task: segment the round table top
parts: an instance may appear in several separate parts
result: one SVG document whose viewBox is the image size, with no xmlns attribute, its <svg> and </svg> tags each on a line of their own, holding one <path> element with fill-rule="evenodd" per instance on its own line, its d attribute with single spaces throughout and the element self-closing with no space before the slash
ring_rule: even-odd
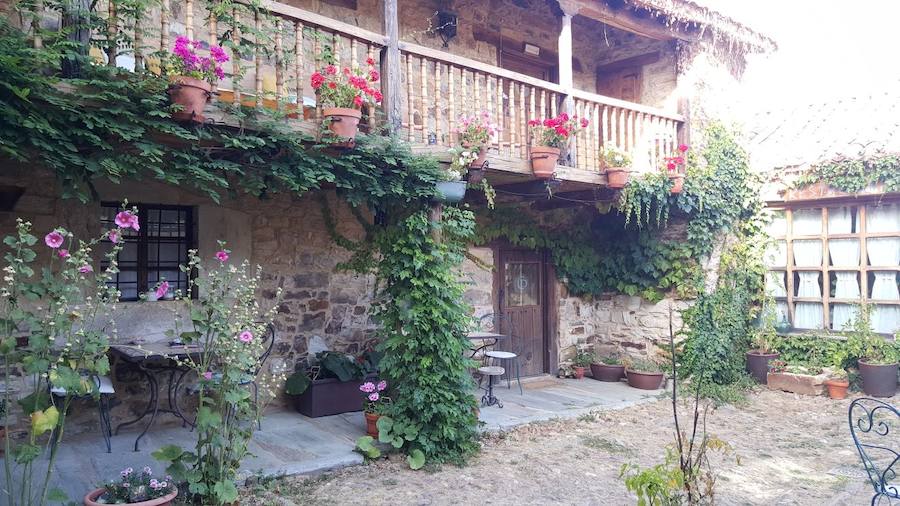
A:
<svg viewBox="0 0 900 506">
<path fill-rule="evenodd" d="M 502 376 L 505 372 L 505 368 L 498 366 L 485 366 L 478 369 L 479 373 L 490 376 Z"/>
<path fill-rule="evenodd" d="M 498 350 L 486 351 L 485 354 L 488 357 L 500 359 L 510 359 L 518 357 L 516 354 L 511 352 Z"/>
</svg>

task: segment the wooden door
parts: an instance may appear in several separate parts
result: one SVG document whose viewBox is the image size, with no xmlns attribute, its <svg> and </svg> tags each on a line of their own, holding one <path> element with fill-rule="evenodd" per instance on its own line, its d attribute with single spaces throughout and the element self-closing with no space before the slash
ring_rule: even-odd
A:
<svg viewBox="0 0 900 506">
<path fill-rule="evenodd" d="M 606 96 L 636 103 L 640 103 L 642 87 L 642 67 L 630 67 L 609 72 L 598 74 L 597 81 L 597 93 Z"/>
<path fill-rule="evenodd" d="M 546 324 L 546 269 L 542 254 L 534 251 L 500 249 L 500 257 L 498 301 L 499 311 L 502 316 L 500 320 L 500 331 L 510 337 L 498 343 L 498 349 L 516 353 L 519 357 L 522 376 L 532 376 L 548 372 L 548 361 L 549 351 L 545 332 Z"/>
</svg>

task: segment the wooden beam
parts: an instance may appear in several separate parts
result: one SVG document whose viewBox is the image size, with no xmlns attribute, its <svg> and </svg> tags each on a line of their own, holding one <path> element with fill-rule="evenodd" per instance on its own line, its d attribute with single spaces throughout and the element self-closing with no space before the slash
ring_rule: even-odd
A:
<svg viewBox="0 0 900 506">
<path fill-rule="evenodd" d="M 597 74 L 609 73 L 633 67 L 637 67 L 655 63 L 660 60 L 660 54 L 659 50 L 654 52 L 648 53 L 627 58 L 615 61 L 607 64 L 599 65 L 597 68 Z"/>
<path fill-rule="evenodd" d="M 678 39 L 688 41 L 698 41 L 698 36 L 673 30 L 651 18 L 640 18 L 635 13 L 629 12 L 628 8 L 615 9 L 601 2 L 592 2 L 580 8 L 579 14 L 602 22 L 607 25 L 627 31 L 646 37 L 658 40 Z"/>
<path fill-rule="evenodd" d="M 384 27 L 386 35 L 385 40 L 386 44 L 383 50 L 381 59 L 382 69 L 383 110 L 385 111 L 388 127 L 392 133 L 399 132 L 402 126 L 401 59 L 399 44 L 399 26 L 397 0 L 384 0 Z"/>
</svg>

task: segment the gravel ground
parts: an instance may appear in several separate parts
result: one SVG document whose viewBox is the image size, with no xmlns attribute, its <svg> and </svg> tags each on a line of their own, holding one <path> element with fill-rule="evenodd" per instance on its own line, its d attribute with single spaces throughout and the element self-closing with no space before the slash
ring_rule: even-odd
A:
<svg viewBox="0 0 900 506">
<path fill-rule="evenodd" d="M 444 466 L 440 469 L 412 472 L 399 460 L 387 460 L 313 477 L 293 477 L 272 481 L 247 490 L 244 505 L 318 505 L 391 504 L 416 505 L 487 504 L 508 505 L 543 504 L 633 504 L 637 501 L 625 489 L 618 475 L 623 462 L 649 465 L 661 462 L 673 433 L 670 401 L 662 400 L 617 411 L 600 412 L 574 420 L 530 424 L 508 432 L 486 436 L 483 452 L 466 467 Z M 732 445 L 736 456 L 714 458 L 714 467 L 719 474 L 716 503 L 732 505 L 824 505 L 869 504 L 872 490 L 865 481 L 847 426 L 846 413 L 850 400 L 839 401 L 764 390 L 751 395 L 746 405 L 720 407 L 710 413 L 707 425 L 710 433 Z"/>
</svg>

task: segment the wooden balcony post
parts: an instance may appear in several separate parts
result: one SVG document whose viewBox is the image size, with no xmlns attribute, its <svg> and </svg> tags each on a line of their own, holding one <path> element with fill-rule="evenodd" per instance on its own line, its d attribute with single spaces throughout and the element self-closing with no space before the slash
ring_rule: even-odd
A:
<svg viewBox="0 0 900 506">
<path fill-rule="evenodd" d="M 401 55 L 399 47 L 399 26 L 397 0 L 383 0 L 384 14 L 384 30 L 386 37 L 386 44 L 382 51 L 381 63 L 382 67 L 381 77 L 382 79 L 383 109 L 386 115 L 386 122 L 390 132 L 398 132 L 402 126 L 401 95 Z M 412 96 L 409 100 L 409 106 L 412 110 Z M 414 127 L 410 121 L 410 132 Z"/>
<path fill-rule="evenodd" d="M 562 98 L 561 111 L 565 112 L 571 115 L 574 111 L 574 103 L 571 92 L 574 88 L 573 55 L 572 17 L 578 13 L 579 8 L 575 1 L 571 0 L 560 0 L 559 5 L 563 12 L 561 20 L 561 27 L 558 41 L 559 75 L 559 84 L 566 93 Z"/>
</svg>

